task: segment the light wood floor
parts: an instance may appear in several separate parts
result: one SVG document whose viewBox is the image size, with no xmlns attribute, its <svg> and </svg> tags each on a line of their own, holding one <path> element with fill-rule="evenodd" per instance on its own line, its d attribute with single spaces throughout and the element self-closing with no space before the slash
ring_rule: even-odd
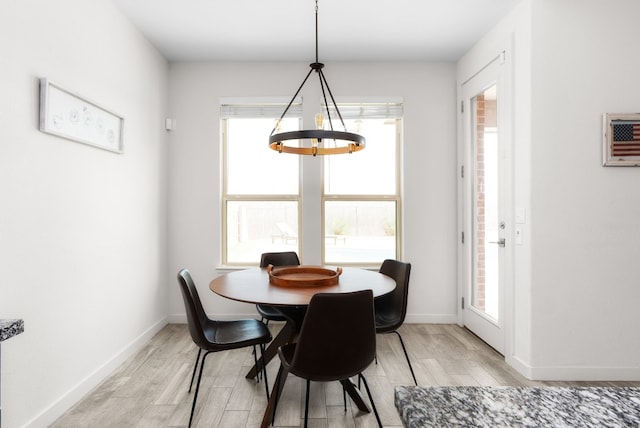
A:
<svg viewBox="0 0 640 428">
<path fill-rule="evenodd" d="M 136 355 L 126 362 L 57 421 L 53 428 L 78 427 L 184 427 L 188 424 L 192 395 L 187 392 L 194 361 L 197 351 L 190 338 L 186 324 L 169 324 L 161 331 Z M 455 325 L 405 324 L 400 330 L 407 345 L 418 382 L 422 386 L 455 385 L 496 385 L 519 386 L 560 385 L 640 386 L 640 382 L 529 382 L 504 363 L 504 358 L 466 330 Z M 194 422 L 195 427 L 248 428 L 259 427 L 266 404 L 264 385 L 244 377 L 254 362 L 250 348 L 213 354 L 208 357 L 202 382 Z M 394 386 L 414 383 L 396 335 L 377 335 L 378 363 L 370 366 L 365 373 L 384 427 L 403 427 L 394 405 Z M 374 415 L 360 412 L 350 402 L 345 413 L 341 385 L 335 383 L 312 383 L 309 427 L 377 427 Z M 301 427 L 304 410 L 304 382 L 290 374 L 277 413 L 275 427 Z M 277 357 L 268 365 L 269 385 L 275 380 L 279 362 Z M 272 323 L 271 328 L 275 332 L 281 324 Z"/>
</svg>

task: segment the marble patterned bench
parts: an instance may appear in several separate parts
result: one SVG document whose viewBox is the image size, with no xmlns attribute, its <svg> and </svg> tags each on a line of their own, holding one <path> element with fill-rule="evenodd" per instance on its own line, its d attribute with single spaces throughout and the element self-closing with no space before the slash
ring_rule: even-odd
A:
<svg viewBox="0 0 640 428">
<path fill-rule="evenodd" d="M 0 352 L 2 343 L 3 342 L 11 338 L 24 332 L 24 321 L 21 319 L 0 319 Z M 2 371 L 0 367 L 0 428 L 1 428 L 2 424 L 2 405 L 1 394 L 1 375 Z"/>
<path fill-rule="evenodd" d="M 613 428 L 640 427 L 640 387 L 464 387 L 426 387 L 403 386 L 395 388 L 395 405 L 406 428 L 485 427 L 489 428 L 512 427 L 597 428 L 604 427 Z"/>
<path fill-rule="evenodd" d="M 24 332 L 24 321 L 21 319 L 0 319 L 0 342 L 4 341 L 15 336 Z"/>
</svg>

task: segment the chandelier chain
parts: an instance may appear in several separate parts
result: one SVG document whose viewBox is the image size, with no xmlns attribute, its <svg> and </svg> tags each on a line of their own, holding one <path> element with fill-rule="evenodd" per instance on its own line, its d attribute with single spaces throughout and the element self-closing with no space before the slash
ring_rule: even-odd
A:
<svg viewBox="0 0 640 428">
<path fill-rule="evenodd" d="M 319 52 L 318 33 L 319 35 L 318 28 L 318 0 L 316 0 L 315 3 L 315 55 L 315 62 L 318 63 L 319 61 Z"/>
</svg>

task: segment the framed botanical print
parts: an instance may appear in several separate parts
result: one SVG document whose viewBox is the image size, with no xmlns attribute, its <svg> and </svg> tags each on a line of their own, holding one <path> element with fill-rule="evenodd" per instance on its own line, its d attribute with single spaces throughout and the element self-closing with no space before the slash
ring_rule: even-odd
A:
<svg viewBox="0 0 640 428">
<path fill-rule="evenodd" d="M 39 126 L 41 131 L 64 138 L 114 152 L 123 153 L 123 131 L 124 119 L 116 114 L 65 89 L 51 82 L 43 77 L 40 81 L 40 117 Z"/>
</svg>

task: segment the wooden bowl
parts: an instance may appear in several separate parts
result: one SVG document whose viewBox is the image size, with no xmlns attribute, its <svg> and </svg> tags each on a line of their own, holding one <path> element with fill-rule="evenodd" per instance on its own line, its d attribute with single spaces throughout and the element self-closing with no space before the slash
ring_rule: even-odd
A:
<svg viewBox="0 0 640 428">
<path fill-rule="evenodd" d="M 315 287 L 335 285 L 338 284 L 339 278 L 343 269 L 339 267 L 335 270 L 333 270 L 317 266 L 306 266 L 282 267 L 274 269 L 274 265 L 269 265 L 267 268 L 270 283 L 274 285 L 288 287 Z"/>
</svg>

